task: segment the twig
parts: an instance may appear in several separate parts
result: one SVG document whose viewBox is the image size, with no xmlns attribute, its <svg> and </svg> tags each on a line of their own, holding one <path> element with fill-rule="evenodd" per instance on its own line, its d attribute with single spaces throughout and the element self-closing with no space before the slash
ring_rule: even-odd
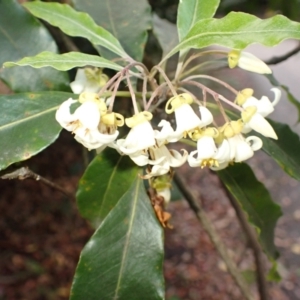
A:
<svg viewBox="0 0 300 300">
<path fill-rule="evenodd" d="M 10 173 L 7 173 L 1 176 L 2 179 L 16 179 L 23 180 L 29 178 L 31 178 L 37 181 L 40 181 L 49 186 L 59 191 L 65 195 L 70 198 L 74 198 L 74 195 L 67 192 L 65 189 L 51 181 L 37 174 L 32 171 L 27 167 L 22 167 Z"/>
<path fill-rule="evenodd" d="M 222 242 L 219 236 L 206 214 L 195 200 L 195 198 L 191 192 L 186 186 L 180 177 L 175 173 L 174 179 L 178 187 L 194 212 L 205 230 L 208 234 L 212 242 L 216 248 L 220 255 L 224 261 L 230 274 L 231 274 L 239 288 L 244 297 L 248 300 L 253 300 L 253 298 L 249 289 L 242 276 L 239 272 L 235 264 L 228 254 L 225 246 Z"/>
<path fill-rule="evenodd" d="M 296 54 L 300 51 L 300 43 L 296 48 L 292 50 L 281 56 L 277 56 L 273 57 L 270 59 L 265 61 L 266 64 L 272 65 L 280 63 L 286 60 L 292 56 Z"/>
<path fill-rule="evenodd" d="M 268 294 L 267 282 L 266 282 L 264 273 L 265 273 L 263 260 L 262 255 L 262 251 L 256 235 L 253 228 L 250 226 L 246 216 L 240 205 L 232 195 L 228 191 L 225 185 L 224 185 L 220 179 L 220 184 L 221 184 L 226 194 L 229 199 L 231 204 L 235 210 L 236 214 L 241 226 L 247 237 L 249 246 L 252 248 L 256 266 L 256 276 L 259 294 L 261 300 L 265 300 L 269 299 Z"/>
</svg>

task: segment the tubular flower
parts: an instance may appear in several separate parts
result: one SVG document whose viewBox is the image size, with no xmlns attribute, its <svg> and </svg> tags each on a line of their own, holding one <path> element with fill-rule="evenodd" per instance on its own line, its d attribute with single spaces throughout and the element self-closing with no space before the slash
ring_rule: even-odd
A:
<svg viewBox="0 0 300 300">
<path fill-rule="evenodd" d="M 193 99 L 189 93 L 185 93 L 180 95 L 179 95 L 169 99 L 166 105 L 166 112 L 169 114 L 175 112 L 176 125 L 176 133 L 185 138 L 187 134 L 191 132 L 195 129 L 201 126 L 202 122 L 196 114 L 190 105 L 193 103 Z"/>
<path fill-rule="evenodd" d="M 97 93 L 106 83 L 108 79 L 107 75 L 103 74 L 101 69 L 95 68 L 86 68 L 82 69 L 78 69 L 76 75 L 75 79 L 74 81 L 70 83 L 70 86 L 73 92 L 73 93 L 78 94 L 85 92 Z"/>
<path fill-rule="evenodd" d="M 241 135 L 243 134 L 238 134 L 234 136 L 229 138 L 228 137 L 228 141 L 230 146 L 230 160 L 234 161 L 235 162 L 241 162 L 246 160 L 252 157 L 255 151 L 259 150 L 262 146 L 262 142 L 260 138 L 253 136 L 247 137 L 246 139 Z"/>
<path fill-rule="evenodd" d="M 274 139 L 278 139 L 278 138 L 274 130 L 270 124 L 261 114 L 257 113 L 257 108 L 254 106 L 249 106 L 245 108 L 245 109 L 241 114 L 243 122 L 245 123 L 245 127 L 246 131 L 248 127 L 263 135 Z"/>
<path fill-rule="evenodd" d="M 129 155 L 134 162 L 140 166 L 146 165 L 148 162 L 148 156 L 147 152 L 148 148 L 156 146 L 156 142 L 154 136 L 154 131 L 149 121 L 152 119 L 152 115 L 149 111 L 144 111 L 137 114 L 130 118 L 125 119 L 126 125 L 131 128 L 126 138 L 117 140 L 116 146 L 119 152 L 123 154 Z"/>
<path fill-rule="evenodd" d="M 252 96 L 246 99 L 245 99 L 244 103 L 237 103 L 240 104 L 245 110 L 245 108 L 250 106 L 254 106 L 258 109 L 257 110 L 256 112 L 264 117 L 268 116 L 268 115 L 274 111 L 274 107 L 279 101 L 281 96 L 281 92 L 280 89 L 276 88 L 272 88 L 271 90 L 275 95 L 275 99 L 271 102 L 268 97 L 264 96 L 259 100 L 256 98 Z"/>
<path fill-rule="evenodd" d="M 71 98 L 64 102 L 59 108 L 56 113 L 56 119 L 62 127 L 69 131 L 71 131 L 75 134 L 74 138 L 90 150 L 105 146 L 111 143 L 115 140 L 119 133 L 116 129 L 116 126 L 122 126 L 122 116 L 114 113 L 107 113 L 107 108 L 103 99 L 100 99 L 97 94 L 91 93 L 82 93 L 80 96 L 78 101 Z M 108 131 L 108 122 L 109 116 L 115 116 L 115 124 Z M 77 102 L 81 103 L 81 104 L 72 115 L 70 111 L 70 106 Z"/>
<path fill-rule="evenodd" d="M 235 50 L 233 50 L 228 53 L 228 63 L 230 68 L 233 68 L 237 66 L 245 70 L 261 74 L 271 74 L 272 70 L 261 60 L 252 54 L 248 52 L 241 51 Z"/>
<path fill-rule="evenodd" d="M 124 125 L 124 119 L 122 115 L 113 112 L 109 112 L 102 116 L 101 120 L 96 130 L 92 132 L 85 132 L 82 130 L 76 133 L 75 138 L 78 142 L 82 143 L 86 148 L 91 149 L 97 149 L 99 154 L 105 147 L 110 146 L 114 146 L 112 144 L 120 133 L 116 128 Z"/>
<path fill-rule="evenodd" d="M 155 176 L 160 176 L 169 173 L 171 169 L 171 167 L 179 167 L 185 163 L 187 159 L 188 153 L 186 150 L 182 149 L 183 154 L 181 155 L 178 151 L 174 150 L 169 150 L 166 146 L 162 145 L 162 146 L 154 148 L 155 147 L 149 148 L 149 155 L 151 159 L 150 158 L 148 162 L 151 166 L 152 164 L 151 172 L 144 176 L 145 180 Z"/>
<path fill-rule="evenodd" d="M 180 95 L 175 96 L 168 101 L 166 105 L 166 112 L 169 114 L 175 112 L 176 125 L 177 125 L 176 129 L 173 135 L 170 135 L 179 139 L 186 136 L 187 134 L 191 136 L 194 130 L 202 128 L 212 123 L 213 119 L 213 115 L 211 113 L 207 108 L 203 106 L 199 106 L 200 118 L 199 118 L 190 105 L 193 103 L 193 99 L 189 93 L 185 93 Z"/>
<path fill-rule="evenodd" d="M 208 167 L 213 168 L 216 170 L 223 168 L 224 162 L 228 164 L 230 151 L 228 142 L 224 139 L 217 148 L 214 138 L 218 138 L 219 132 L 214 128 L 208 128 L 205 130 L 196 137 L 198 138 L 197 143 L 197 150 L 191 152 L 188 158 L 188 162 L 191 167 L 196 167 L 201 166 L 201 168 Z M 196 139 L 195 135 L 193 138 Z M 197 155 L 197 158 L 194 156 Z"/>
</svg>

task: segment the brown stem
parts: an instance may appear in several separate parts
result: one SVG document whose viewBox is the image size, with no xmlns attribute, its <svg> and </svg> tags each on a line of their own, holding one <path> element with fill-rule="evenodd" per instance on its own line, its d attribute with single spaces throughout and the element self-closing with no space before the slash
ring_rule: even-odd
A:
<svg viewBox="0 0 300 300">
<path fill-rule="evenodd" d="M 269 299 L 268 295 L 268 291 L 267 284 L 265 277 L 264 263 L 263 260 L 261 247 L 258 241 L 257 236 L 253 229 L 250 225 L 245 214 L 240 205 L 227 189 L 220 179 L 221 185 L 236 212 L 236 214 L 241 226 L 247 237 L 249 246 L 252 248 L 256 266 L 256 276 L 259 294 L 261 300 L 267 300 Z"/>
<path fill-rule="evenodd" d="M 272 65 L 280 63 L 286 60 L 292 56 L 296 54 L 300 51 L 300 43 L 296 48 L 281 56 L 277 56 L 273 57 L 270 59 L 265 61 L 266 64 Z"/>
<path fill-rule="evenodd" d="M 229 272 L 232 276 L 239 288 L 243 296 L 248 300 L 253 300 L 253 298 L 249 289 L 242 276 L 238 270 L 235 264 L 228 254 L 226 247 L 221 240 L 217 232 L 209 219 L 206 214 L 199 205 L 199 200 L 197 203 L 195 198 L 190 189 L 188 189 L 182 179 L 175 173 L 174 179 L 179 189 L 189 204 L 191 209 L 192 209 L 205 230 L 208 234 L 212 242 L 225 263 Z"/>
<path fill-rule="evenodd" d="M 37 181 L 40 181 L 49 186 L 59 191 L 65 195 L 70 198 L 74 198 L 74 195 L 69 193 L 65 189 L 53 182 L 37 174 L 32 171 L 27 167 L 22 167 L 10 173 L 7 173 L 1 176 L 2 179 L 16 179 L 23 180 L 29 178 L 31 178 Z"/>
</svg>

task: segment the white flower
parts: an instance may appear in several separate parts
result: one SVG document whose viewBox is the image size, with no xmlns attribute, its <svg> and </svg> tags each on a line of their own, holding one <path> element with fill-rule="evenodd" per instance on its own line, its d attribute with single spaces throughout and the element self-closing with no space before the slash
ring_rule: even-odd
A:
<svg viewBox="0 0 300 300">
<path fill-rule="evenodd" d="M 117 147 L 120 152 L 124 154 L 128 155 L 133 159 L 138 159 L 139 155 L 147 156 L 146 152 L 148 148 L 155 146 L 156 142 L 154 136 L 154 131 L 149 121 L 152 119 L 152 113 L 145 111 L 126 119 L 126 125 L 131 128 L 126 138 L 127 139 L 121 139 L 117 140 Z M 135 160 L 136 164 L 138 162 Z"/>
<path fill-rule="evenodd" d="M 56 113 L 56 119 L 62 127 L 69 131 L 76 132 L 77 129 L 81 127 L 88 130 L 95 130 L 100 122 L 100 114 L 99 107 L 96 101 L 87 101 L 83 103 L 77 108 L 73 114 L 71 114 L 70 109 L 71 104 L 79 101 L 70 98 L 63 103 L 58 109 Z"/>
<path fill-rule="evenodd" d="M 249 106 L 245 108 L 245 109 L 242 113 L 242 119 L 245 124 L 245 128 L 243 130 L 244 133 L 248 131 L 249 128 L 267 137 L 273 138 L 274 139 L 278 139 L 278 138 L 273 128 L 270 124 L 262 115 L 257 112 L 257 108 L 254 106 Z"/>
<path fill-rule="evenodd" d="M 104 73 L 103 75 L 101 69 L 84 68 L 86 69 L 78 69 L 76 75 L 75 80 L 69 84 L 74 94 L 80 94 L 84 92 L 98 93 L 101 88 L 106 82 L 108 78 Z"/>
<path fill-rule="evenodd" d="M 95 149 L 99 148 L 103 149 L 108 145 L 110 145 L 117 137 L 120 132 L 116 130 L 117 126 L 122 126 L 121 115 L 113 113 L 107 113 L 107 109 L 104 101 L 95 94 L 86 93 L 81 95 L 79 101 L 71 99 L 71 98 L 64 102 L 62 104 L 56 112 L 56 119 L 62 127 L 69 131 L 71 131 L 75 134 L 74 138 L 88 149 Z M 70 106 L 77 101 L 83 103 L 77 108 L 73 114 L 70 111 Z"/>
<path fill-rule="evenodd" d="M 218 170 L 227 166 L 230 159 L 230 149 L 228 141 L 225 138 L 219 147 L 217 147 L 214 141 L 213 137 L 204 135 L 198 139 L 197 144 L 197 150 L 191 152 L 188 158 L 188 162 L 191 167 L 197 167 L 201 166 L 202 168 L 207 166 L 215 170 Z M 197 158 L 193 157 L 197 154 Z"/>
<path fill-rule="evenodd" d="M 251 106 L 255 106 L 257 109 L 257 113 L 258 113 L 264 117 L 268 116 L 268 115 L 274 111 L 274 107 L 279 101 L 281 96 L 281 92 L 280 89 L 277 88 L 273 88 L 270 90 L 274 92 L 275 96 L 274 100 L 271 102 L 268 97 L 264 96 L 259 100 L 253 96 L 246 99 L 246 100 L 242 105 L 243 109 L 244 108 Z"/>
<path fill-rule="evenodd" d="M 169 122 L 165 120 L 161 120 L 161 122 L 157 126 L 162 128 L 160 131 L 156 130 L 154 130 L 155 136 L 158 146 L 168 143 L 176 142 L 182 138 L 182 136 L 180 133 L 176 133 L 171 126 L 170 122 Z"/>
<path fill-rule="evenodd" d="M 238 134 L 233 137 L 229 138 L 228 137 L 228 141 L 230 146 L 230 160 L 237 162 L 241 162 L 246 160 L 252 157 L 255 151 L 259 150 L 262 146 L 262 141 L 258 137 L 252 136 L 246 138 L 246 139 L 240 134 Z"/>
<path fill-rule="evenodd" d="M 175 133 L 183 137 L 187 134 L 198 128 L 201 128 L 209 124 L 213 121 L 213 117 L 209 110 L 205 106 L 200 106 L 199 108 L 201 116 L 201 119 L 199 118 L 190 105 L 193 103 L 193 99 L 190 94 L 184 93 L 169 99 L 166 105 L 166 112 L 169 114 L 173 112 L 175 113 L 176 124 L 176 128 Z M 171 108 L 168 107 L 171 106 Z"/>
<path fill-rule="evenodd" d="M 249 71 L 261 74 L 271 74 L 272 70 L 261 60 L 252 54 L 248 52 L 235 50 L 233 50 L 228 53 L 228 63 L 230 68 L 233 68 L 237 66 L 248 71 Z"/>
<path fill-rule="evenodd" d="M 154 148 L 150 148 L 149 150 L 149 154 L 152 159 L 149 159 L 148 163 L 152 165 L 151 172 L 144 176 L 145 180 L 154 176 L 160 176 L 169 173 L 172 166 L 174 168 L 179 167 L 185 163 L 188 155 L 188 153 L 186 150 L 182 149 L 183 154 L 181 155 L 178 151 L 174 150 L 169 150 L 166 146 L 162 145 L 162 146 Z"/>
</svg>

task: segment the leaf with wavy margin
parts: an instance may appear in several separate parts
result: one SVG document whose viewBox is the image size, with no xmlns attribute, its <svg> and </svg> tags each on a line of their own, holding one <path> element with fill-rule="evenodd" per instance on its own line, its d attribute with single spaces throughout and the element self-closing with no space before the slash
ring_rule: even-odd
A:
<svg viewBox="0 0 300 300">
<path fill-rule="evenodd" d="M 58 70 L 64 71 L 69 70 L 76 67 L 92 66 L 102 68 L 107 68 L 115 70 L 121 70 L 122 67 L 110 61 L 98 56 L 92 55 L 76 52 L 71 52 L 63 54 L 57 54 L 50 52 L 45 51 L 33 57 L 26 57 L 16 62 L 8 62 L 4 63 L 4 67 L 23 66 L 30 66 L 36 68 L 40 68 L 49 66 Z"/>
</svg>

